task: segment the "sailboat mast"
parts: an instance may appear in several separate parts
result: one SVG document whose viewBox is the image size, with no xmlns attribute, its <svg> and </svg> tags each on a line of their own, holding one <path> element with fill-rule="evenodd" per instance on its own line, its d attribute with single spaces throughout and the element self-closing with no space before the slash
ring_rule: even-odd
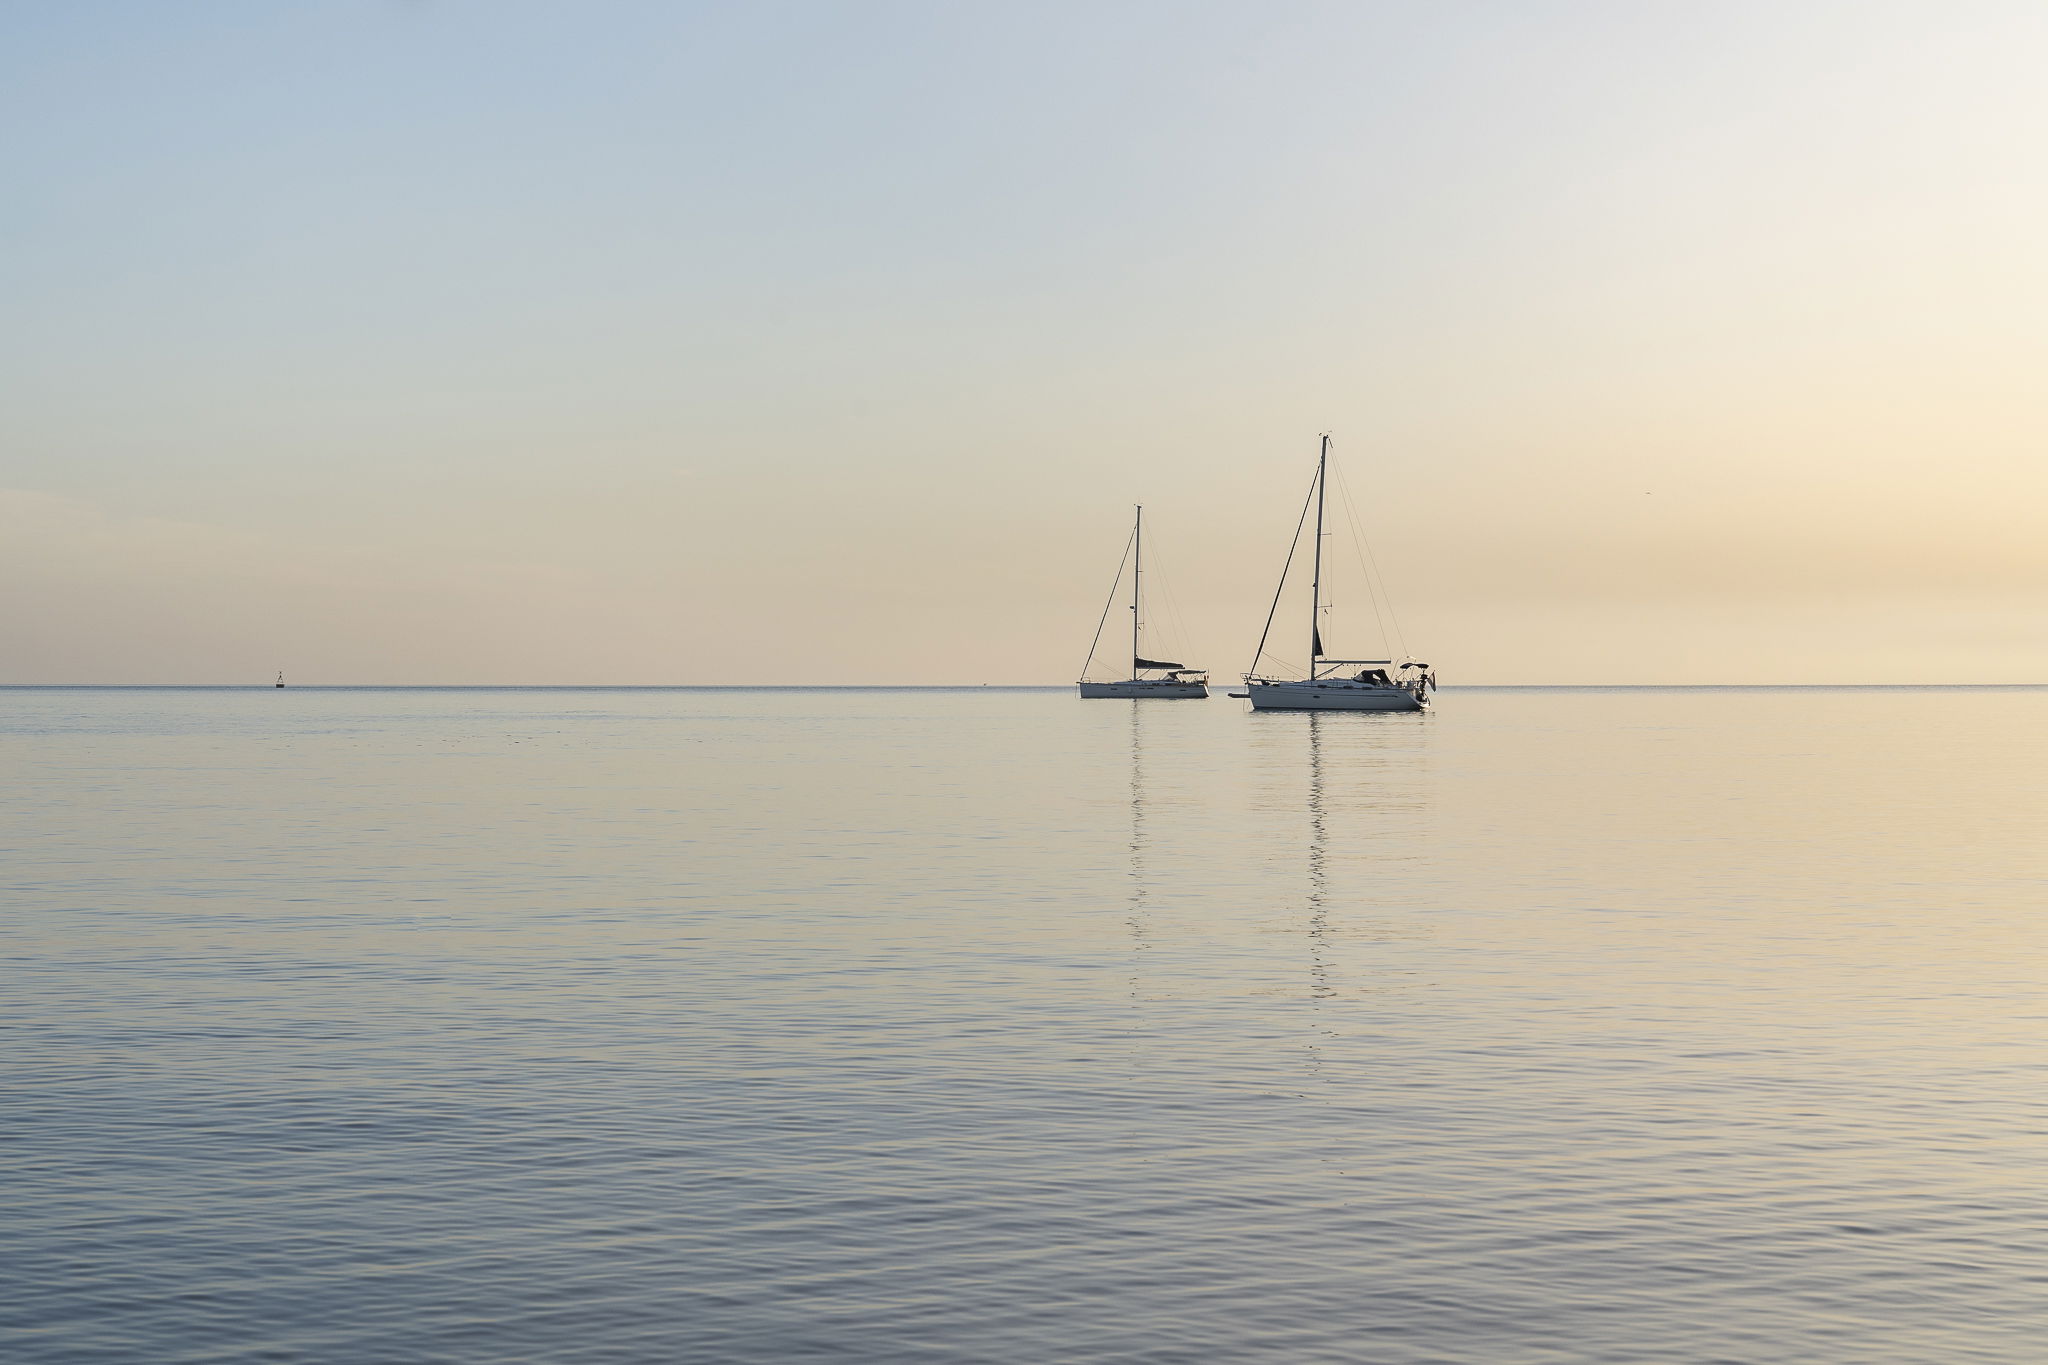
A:
<svg viewBox="0 0 2048 1365">
<path fill-rule="evenodd" d="M 1136 505 L 1133 539 L 1133 575 L 1132 630 L 1132 678 L 1136 678 L 1138 674 L 1138 661 L 1141 656 L 1140 649 L 1140 579 L 1142 560 L 1142 505 Z"/>
<path fill-rule="evenodd" d="M 1314 680 L 1318 674 L 1320 653 L 1319 618 L 1321 601 L 1320 576 L 1323 542 L 1324 511 L 1329 435 L 1322 434 L 1316 482 L 1316 524 L 1311 602 L 1310 681 Z"/>
</svg>

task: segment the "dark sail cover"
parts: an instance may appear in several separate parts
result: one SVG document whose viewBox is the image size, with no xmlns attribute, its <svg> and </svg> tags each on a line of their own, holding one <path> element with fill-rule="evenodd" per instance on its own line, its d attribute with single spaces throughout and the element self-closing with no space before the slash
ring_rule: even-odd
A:
<svg viewBox="0 0 2048 1365">
<path fill-rule="evenodd" d="M 1313 656 L 1319 658 L 1323 656 L 1325 652 L 1318 626 L 1312 628 L 1312 650 Z"/>
<path fill-rule="evenodd" d="M 1184 668 L 1182 664 L 1175 662 L 1165 662 L 1134 658 L 1134 668 L 1140 669 L 1178 670 Z"/>
</svg>

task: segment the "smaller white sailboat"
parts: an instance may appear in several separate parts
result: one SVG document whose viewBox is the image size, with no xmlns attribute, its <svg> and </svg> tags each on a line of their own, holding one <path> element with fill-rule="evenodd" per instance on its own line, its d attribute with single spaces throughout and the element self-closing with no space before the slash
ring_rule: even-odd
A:
<svg viewBox="0 0 2048 1365">
<path fill-rule="evenodd" d="M 1125 562 L 1131 568 L 1131 670 L 1128 679 L 1092 682 L 1087 675 L 1094 667 L 1110 610 L 1114 605 L 1123 574 L 1122 562 L 1077 685 L 1081 699 L 1127 698 L 1200 699 L 1207 698 L 1207 670 L 1188 667 L 1178 662 L 1148 659 L 1143 656 L 1142 545 L 1142 506 L 1137 507 Z"/>
<path fill-rule="evenodd" d="M 1309 503 L 1305 503 L 1301 521 L 1306 521 L 1309 504 L 1315 508 L 1308 670 L 1303 678 L 1278 677 L 1260 674 L 1258 670 L 1301 535 L 1299 523 L 1252 667 L 1244 676 L 1245 692 L 1254 710 L 1327 710 L 1409 712 L 1425 710 L 1436 680 L 1428 664 L 1408 659 L 1341 659 L 1326 656 L 1320 627 L 1325 610 L 1323 579 L 1323 543 L 1330 437 L 1324 433 Z"/>
</svg>

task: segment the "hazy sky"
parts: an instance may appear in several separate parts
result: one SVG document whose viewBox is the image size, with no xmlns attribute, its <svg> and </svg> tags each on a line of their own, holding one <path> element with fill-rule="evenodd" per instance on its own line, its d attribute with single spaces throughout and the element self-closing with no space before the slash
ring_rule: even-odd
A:
<svg viewBox="0 0 2048 1365">
<path fill-rule="evenodd" d="M 284 667 L 302 682 L 1060 682 L 1079 667 L 1136 500 L 1147 503 L 1196 658 L 1226 675 L 1248 662 L 1322 431 L 1330 430 L 1412 646 L 1448 681 L 2048 681 L 2048 7 L 2036 0 L 1207 3 L 812 3 L 15 0 L 0 9 L 0 681 L 241 681 Z"/>
</svg>

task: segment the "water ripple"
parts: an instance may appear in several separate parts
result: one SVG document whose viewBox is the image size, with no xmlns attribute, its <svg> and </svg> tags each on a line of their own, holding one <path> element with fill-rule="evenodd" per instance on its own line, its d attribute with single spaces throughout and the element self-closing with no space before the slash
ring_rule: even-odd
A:
<svg viewBox="0 0 2048 1365">
<path fill-rule="evenodd" d="M 9 691 L 0 700 L 6 859 L 1 1335 L 25 1364 L 823 1362 L 2036 1362 L 2048 1332 L 2048 1065 L 2040 1049 L 2048 692 L 2000 690 L 1961 708 L 1941 693 L 1453 693 L 1428 717 L 1245 717 L 1233 706 L 1080 705 L 1063 692 Z"/>
</svg>

